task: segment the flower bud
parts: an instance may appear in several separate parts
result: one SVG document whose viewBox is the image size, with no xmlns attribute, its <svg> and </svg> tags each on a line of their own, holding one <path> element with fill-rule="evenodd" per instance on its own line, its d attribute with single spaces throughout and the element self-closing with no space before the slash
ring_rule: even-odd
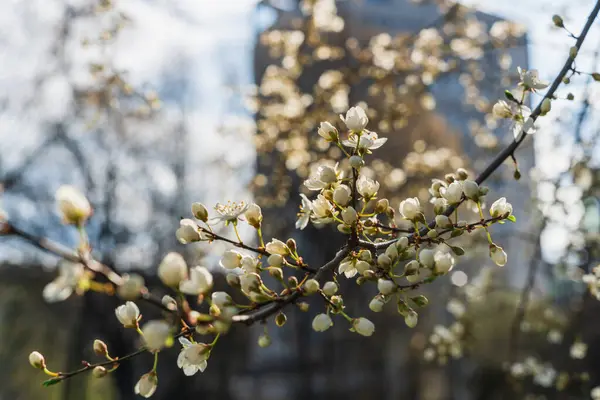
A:
<svg viewBox="0 0 600 400">
<path fill-rule="evenodd" d="M 176 300 L 172 297 L 168 295 L 164 295 L 161 300 L 161 304 L 167 309 L 172 311 L 176 311 L 177 309 L 177 304 Z"/>
<path fill-rule="evenodd" d="M 297 287 L 299 282 L 298 283 L 298 279 L 294 276 L 292 276 L 288 278 L 288 285 L 293 288 Z"/>
<path fill-rule="evenodd" d="M 101 378 L 107 375 L 108 372 L 107 371 L 104 366 L 97 366 L 93 369 L 92 373 L 93 377 L 97 378 Z"/>
<path fill-rule="evenodd" d="M 438 232 L 434 230 L 431 230 L 427 232 L 427 237 L 431 239 L 434 239 L 438 237 Z"/>
<path fill-rule="evenodd" d="M 103 357 L 105 357 L 108 355 L 108 351 L 107 346 L 102 340 L 96 339 L 93 343 L 93 349 L 96 355 Z"/>
<path fill-rule="evenodd" d="M 418 321 L 418 315 L 414 310 L 410 310 L 407 314 L 404 319 L 406 324 L 409 328 L 413 328 L 417 325 Z"/>
<path fill-rule="evenodd" d="M 144 278 L 141 275 L 133 273 L 135 274 L 123 274 L 122 278 L 123 278 L 121 285 L 118 286 L 117 291 L 118 296 L 125 300 L 133 300 L 137 299 L 140 295 L 142 290 L 145 286 Z"/>
<path fill-rule="evenodd" d="M 46 365 L 44 356 L 40 353 L 36 351 L 34 351 L 30 353 L 29 357 L 29 361 L 31 365 L 35 368 L 41 369 L 45 369 Z"/>
<path fill-rule="evenodd" d="M 290 254 L 290 249 L 288 245 L 277 239 L 273 239 L 271 242 L 267 243 L 265 247 L 267 252 L 271 254 L 275 254 L 283 256 L 286 256 Z"/>
<path fill-rule="evenodd" d="M 367 250 L 362 250 L 359 255 L 359 259 L 363 261 L 370 262 L 372 261 L 372 255 L 371 251 Z"/>
<path fill-rule="evenodd" d="M 446 253 L 439 251 L 434 254 L 434 274 L 439 275 L 445 274 L 449 272 L 453 267 L 455 263 L 455 259 L 450 253 Z"/>
<path fill-rule="evenodd" d="M 375 213 L 379 214 L 381 213 L 385 213 L 389 207 L 389 200 L 385 198 L 377 201 L 375 208 Z"/>
<path fill-rule="evenodd" d="M 330 123 L 326 121 L 325 122 L 321 122 L 318 131 L 319 136 L 323 137 L 326 141 L 331 142 L 335 142 L 338 140 L 339 136 L 337 129 Z"/>
<path fill-rule="evenodd" d="M 358 170 L 359 169 L 363 166 L 364 166 L 365 162 L 364 162 L 363 158 L 357 155 L 352 155 L 349 160 L 351 167 Z"/>
<path fill-rule="evenodd" d="M 158 380 L 155 372 L 151 372 L 142 376 L 135 386 L 134 390 L 135 394 L 138 394 L 143 397 L 148 398 L 153 395 L 157 388 Z"/>
<path fill-rule="evenodd" d="M 380 312 L 383 310 L 383 306 L 385 305 L 384 301 L 378 296 L 377 296 L 373 298 L 369 304 L 369 308 L 374 312 Z"/>
<path fill-rule="evenodd" d="M 143 339 L 146 346 L 150 351 L 159 351 L 165 346 L 167 341 L 170 336 L 170 328 L 169 324 L 165 321 L 159 320 L 154 320 L 148 322 L 142 327 Z"/>
<path fill-rule="evenodd" d="M 300 302 L 296 303 L 297 307 L 303 312 L 307 312 L 309 309 L 309 304 L 305 302 Z"/>
<path fill-rule="evenodd" d="M 64 222 L 66 224 L 82 225 L 92 214 L 93 210 L 88 200 L 79 190 L 72 186 L 64 185 L 57 190 L 55 198 Z"/>
<path fill-rule="evenodd" d="M 418 273 L 420 264 L 415 260 L 412 260 L 405 265 L 404 275 L 408 277 L 409 276 L 415 275 Z"/>
<path fill-rule="evenodd" d="M 409 198 L 401 202 L 399 208 L 400 213 L 404 219 L 414 221 L 421 212 L 421 208 L 420 203 L 418 198 L 414 197 L 415 198 Z"/>
<path fill-rule="evenodd" d="M 479 197 L 479 185 L 474 181 L 470 180 L 466 180 L 462 182 L 464 192 L 466 197 L 472 200 L 477 201 L 478 201 Z"/>
<path fill-rule="evenodd" d="M 137 326 L 138 320 L 140 316 L 139 309 L 136 304 L 128 300 L 124 305 L 117 307 L 115 311 L 116 316 L 120 323 L 126 328 L 133 328 Z"/>
<path fill-rule="evenodd" d="M 447 200 L 444 198 L 436 198 L 433 203 L 434 209 L 434 211 L 436 215 L 443 214 L 448 205 Z"/>
<path fill-rule="evenodd" d="M 280 267 L 283 263 L 284 259 L 283 256 L 282 256 L 278 254 L 271 254 L 267 259 L 268 262 L 270 266 L 276 267 Z"/>
<path fill-rule="evenodd" d="M 578 52 L 578 48 L 576 46 L 572 46 L 569 51 L 569 54 L 570 58 L 575 59 L 577 56 Z"/>
<path fill-rule="evenodd" d="M 363 336 L 370 336 L 374 333 L 375 329 L 375 327 L 373 323 L 369 320 L 365 318 L 361 317 L 362 318 L 357 318 L 353 320 L 353 327 L 355 331 L 359 334 Z"/>
<path fill-rule="evenodd" d="M 258 344 L 261 348 L 265 348 L 271 345 L 271 339 L 269 335 L 264 334 L 260 336 L 258 340 Z"/>
<path fill-rule="evenodd" d="M 287 321 L 287 317 L 284 313 L 280 313 L 276 316 L 275 320 L 276 324 L 278 327 L 282 327 L 286 322 Z"/>
<path fill-rule="evenodd" d="M 353 229 L 349 226 L 345 224 L 338 224 L 337 226 L 337 230 L 341 233 L 347 235 L 351 234 L 352 230 Z"/>
<path fill-rule="evenodd" d="M 238 275 L 231 273 L 230 273 L 226 275 L 226 280 L 228 285 L 233 288 L 240 288 L 240 280 Z"/>
<path fill-rule="evenodd" d="M 235 250 L 228 250 L 223 253 L 220 262 L 219 260 L 219 265 L 224 268 L 231 270 L 236 268 L 240 268 L 242 264 L 242 258 L 243 258 L 242 254 Z"/>
<path fill-rule="evenodd" d="M 273 267 L 269 268 L 269 274 L 276 279 L 281 281 L 282 279 L 283 281 L 284 276 L 282 268 L 278 267 Z"/>
<path fill-rule="evenodd" d="M 195 218 L 204 222 L 208 221 L 208 212 L 204 204 L 197 202 L 196 202 L 192 204 L 191 208 L 192 214 Z"/>
<path fill-rule="evenodd" d="M 327 330 L 333 325 L 333 321 L 332 321 L 330 316 L 326 314 L 319 314 L 313 319 L 312 326 L 313 330 L 317 332 L 322 332 Z"/>
<path fill-rule="evenodd" d="M 496 245 L 490 245 L 490 257 L 494 263 L 495 263 L 499 266 L 504 266 L 507 262 L 507 255 L 504 250 L 500 247 Z"/>
<path fill-rule="evenodd" d="M 371 266 L 368 262 L 362 260 L 358 260 L 360 261 L 357 261 L 354 267 L 361 275 L 364 275 L 365 272 L 369 270 L 370 270 Z"/>
<path fill-rule="evenodd" d="M 407 237 L 401 237 L 396 243 L 397 250 L 400 252 L 405 250 L 407 247 L 408 249 L 409 241 Z"/>
<path fill-rule="evenodd" d="M 435 217 L 436 227 L 441 228 L 448 228 L 452 226 L 452 223 L 448 217 L 444 215 L 438 215 Z"/>
<path fill-rule="evenodd" d="M 434 251 L 430 249 L 424 249 L 420 251 L 419 256 L 419 261 L 424 267 L 429 268 L 433 267 L 434 263 Z"/>
<path fill-rule="evenodd" d="M 307 294 L 313 294 L 317 292 L 320 288 L 319 282 L 317 280 L 313 279 L 309 279 L 305 282 L 304 287 L 304 289 Z"/>
<path fill-rule="evenodd" d="M 412 301 L 418 306 L 421 307 L 427 306 L 429 302 L 427 298 L 423 295 L 417 295 L 419 296 L 412 297 L 411 300 Z"/>
<path fill-rule="evenodd" d="M 346 185 L 340 185 L 334 190 L 333 194 L 333 198 L 334 202 L 341 206 L 343 206 L 347 205 L 350 200 L 351 196 L 351 192 L 350 188 Z"/>
<path fill-rule="evenodd" d="M 466 180 L 468 177 L 468 172 L 463 168 L 458 168 L 456 172 L 456 174 L 459 180 Z"/>
<path fill-rule="evenodd" d="M 541 111 L 542 115 L 544 115 L 548 113 L 551 109 L 551 101 L 549 98 L 545 98 L 542 102 L 541 107 Z"/>
<path fill-rule="evenodd" d="M 296 242 L 293 238 L 291 238 L 286 241 L 287 248 L 288 247 L 292 253 L 296 253 L 297 249 Z"/>
<path fill-rule="evenodd" d="M 555 15 L 552 16 L 552 20 L 555 26 L 559 28 L 565 27 L 564 26 L 564 22 L 561 16 L 555 14 Z"/>
<path fill-rule="evenodd" d="M 398 257 L 398 251 L 395 245 L 391 245 L 386 248 L 385 253 L 392 261 L 393 263 Z"/>
<path fill-rule="evenodd" d="M 353 225 L 358 219 L 358 215 L 356 211 L 353 207 L 349 206 L 341 212 L 342 218 L 344 222 L 348 225 Z"/>
<path fill-rule="evenodd" d="M 349 109 L 344 117 L 340 116 L 347 127 L 347 128 L 355 133 L 361 132 L 366 126 L 368 122 L 368 118 L 364 110 L 360 107 L 356 106 Z"/>
<path fill-rule="evenodd" d="M 388 295 L 392 294 L 395 290 L 396 286 L 393 281 L 381 278 L 380 278 L 377 285 L 379 292 L 384 295 Z"/>
<path fill-rule="evenodd" d="M 323 289 L 322 289 L 324 294 L 328 296 L 333 296 L 338 290 L 338 285 L 334 282 L 333 281 L 329 281 L 324 284 Z"/>
<path fill-rule="evenodd" d="M 260 228 L 263 218 L 261 209 L 258 205 L 253 203 L 249 206 L 244 215 L 248 224 L 257 229 Z"/>
<path fill-rule="evenodd" d="M 497 218 L 506 216 L 507 217 L 511 215 L 513 210 L 512 205 L 506 201 L 506 197 L 502 197 L 494 202 L 490 208 L 489 212 L 493 218 Z"/>
<path fill-rule="evenodd" d="M 385 269 L 389 268 L 391 266 L 392 262 L 391 258 L 385 254 L 382 254 L 378 256 L 377 261 L 378 265 Z"/>
<path fill-rule="evenodd" d="M 572 100 L 570 101 L 574 100 L 574 95 L 572 93 L 568 93 L 567 96 L 567 100 Z"/>
<path fill-rule="evenodd" d="M 185 244 L 196 242 L 201 240 L 202 238 L 198 230 L 198 226 L 193 220 L 189 219 L 182 219 L 180 222 L 180 226 L 176 232 L 176 237 L 180 243 Z"/>
<path fill-rule="evenodd" d="M 330 302 L 335 306 L 339 308 L 341 308 L 343 305 L 343 298 L 339 295 L 335 295 L 330 298 Z"/>
<path fill-rule="evenodd" d="M 170 287 L 178 287 L 181 281 L 187 278 L 187 265 L 183 257 L 179 254 L 175 252 L 169 252 L 163 259 L 158 268 L 158 276 L 164 284 Z"/>
</svg>

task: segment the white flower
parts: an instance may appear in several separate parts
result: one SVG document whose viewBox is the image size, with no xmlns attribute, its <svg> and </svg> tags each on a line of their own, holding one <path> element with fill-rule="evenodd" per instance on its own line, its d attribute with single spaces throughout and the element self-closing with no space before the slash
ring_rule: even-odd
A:
<svg viewBox="0 0 600 400">
<path fill-rule="evenodd" d="M 338 204 L 342 206 L 343 206 L 347 205 L 351 197 L 351 192 L 350 188 L 346 185 L 340 185 L 334 190 L 333 195 L 333 200 Z"/>
<path fill-rule="evenodd" d="M 436 198 L 431 200 L 434 207 L 434 212 L 437 214 L 442 214 L 445 210 L 447 208 L 448 204 L 447 200 L 444 198 Z"/>
<path fill-rule="evenodd" d="M 194 217 L 204 222 L 208 221 L 208 211 L 204 205 L 204 204 L 197 202 L 196 202 L 192 204 L 191 209 L 192 213 Z"/>
<path fill-rule="evenodd" d="M 371 265 L 367 262 L 363 260 L 360 260 L 356 262 L 355 266 L 354 266 L 358 273 L 362 274 L 363 276 L 366 271 L 371 269 Z"/>
<path fill-rule="evenodd" d="M 460 202 L 462 198 L 463 192 L 463 188 L 460 182 L 456 181 L 452 183 L 446 188 L 440 188 L 440 192 L 443 198 L 447 200 L 449 204 L 456 204 Z"/>
<path fill-rule="evenodd" d="M 384 301 L 379 297 L 377 296 L 372 299 L 369 304 L 369 308 L 374 312 L 380 312 L 383 310 L 383 306 L 385 305 Z"/>
<path fill-rule="evenodd" d="M 216 211 L 219 215 L 213 219 L 227 223 L 235 223 L 241 215 L 245 213 L 249 206 L 249 205 L 242 201 L 238 203 L 234 202 L 229 202 L 226 204 L 218 204 L 214 207 Z"/>
<path fill-rule="evenodd" d="M 323 189 L 327 188 L 337 181 L 338 177 L 337 164 L 334 168 L 328 165 L 320 165 L 317 170 L 316 175 L 310 177 L 309 179 L 305 180 L 304 185 L 310 190 L 319 191 Z"/>
<path fill-rule="evenodd" d="M 309 221 L 312 210 L 312 203 L 304 194 L 300 194 L 302 202 L 302 204 L 300 207 L 300 211 L 297 216 L 298 218 L 295 225 L 296 229 L 303 230 L 307 225 Z"/>
<path fill-rule="evenodd" d="M 207 360 L 210 355 L 210 346 L 202 343 L 191 343 L 187 338 L 180 337 L 179 340 L 183 347 L 177 358 L 177 366 L 182 369 L 186 376 L 191 376 L 195 374 L 199 371 L 203 373 L 207 366 Z"/>
<path fill-rule="evenodd" d="M 178 287 L 179 283 L 187 278 L 187 265 L 183 257 L 179 253 L 173 252 L 169 252 L 163 259 L 158 268 L 158 276 L 165 285 L 171 287 Z"/>
<path fill-rule="evenodd" d="M 349 258 L 345 258 L 340 264 L 338 269 L 338 273 L 341 274 L 343 273 L 347 278 L 351 278 L 355 276 L 358 272 L 355 266 L 356 261 L 353 259 Z"/>
<path fill-rule="evenodd" d="M 494 117 L 499 118 L 511 118 L 513 114 L 513 111 L 511 107 L 507 102 L 503 100 L 498 100 L 494 105 L 492 110 Z"/>
<path fill-rule="evenodd" d="M 362 175 L 357 179 L 357 190 L 364 198 L 368 199 L 372 198 L 376 194 L 379 189 L 380 185 L 377 181 L 372 180 Z"/>
<path fill-rule="evenodd" d="M 590 394 L 592 398 L 592 400 L 600 400 L 600 386 L 596 386 L 598 387 L 594 387 L 591 391 Z"/>
<path fill-rule="evenodd" d="M 490 215 L 494 218 L 512 214 L 513 208 L 511 204 L 507 202 L 506 198 L 502 197 L 494 202 L 490 208 Z"/>
<path fill-rule="evenodd" d="M 398 257 L 398 250 L 395 245 L 391 245 L 386 248 L 385 253 L 392 261 L 395 261 Z"/>
<path fill-rule="evenodd" d="M 66 300 L 73 292 L 85 274 L 83 265 L 78 263 L 73 263 L 66 261 L 64 261 L 59 264 L 59 274 L 57 278 L 45 286 L 42 293 L 45 300 L 50 303 Z"/>
<path fill-rule="evenodd" d="M 245 212 L 244 216 L 245 216 L 247 222 L 252 226 L 257 229 L 260 227 L 263 218 L 261 208 L 257 204 L 253 203 L 248 208 Z"/>
<path fill-rule="evenodd" d="M 548 387 L 552 386 L 557 374 L 554 368 L 548 366 L 544 366 L 541 370 L 534 375 L 534 382 L 543 387 L 549 388 Z"/>
<path fill-rule="evenodd" d="M 203 238 L 198 230 L 198 226 L 193 220 L 189 219 L 181 219 L 180 222 L 180 226 L 176 232 L 176 237 L 181 244 L 186 244 L 199 241 Z"/>
<path fill-rule="evenodd" d="M 375 327 L 373 323 L 369 320 L 363 317 L 361 317 L 353 320 L 353 327 L 355 331 L 359 334 L 363 336 L 370 336 L 374 333 L 375 329 Z"/>
<path fill-rule="evenodd" d="M 318 224 L 325 224 L 331 222 L 334 215 L 337 215 L 337 211 L 335 211 L 333 204 L 322 195 L 318 195 L 317 199 L 313 201 L 311 206 L 315 218 L 314 222 Z"/>
<path fill-rule="evenodd" d="M 394 282 L 390 280 L 381 278 L 378 281 L 377 287 L 380 293 L 384 295 L 388 295 L 392 294 L 395 290 L 396 288 Z"/>
<path fill-rule="evenodd" d="M 45 359 L 43 355 L 36 351 L 34 351 L 30 353 L 29 357 L 29 361 L 30 363 L 34 368 L 43 369 L 46 367 Z"/>
<path fill-rule="evenodd" d="M 454 257 L 449 253 L 439 251 L 435 253 L 434 260 L 435 265 L 434 268 L 434 273 L 439 275 L 449 273 L 447 272 L 451 271 L 455 263 Z"/>
<path fill-rule="evenodd" d="M 184 293 L 190 295 L 197 295 L 206 293 L 212 288 L 213 282 L 213 277 L 206 267 L 196 266 L 190 270 L 190 279 L 180 282 L 179 289 Z"/>
<path fill-rule="evenodd" d="M 120 323 L 126 328 L 131 328 L 136 327 L 140 316 L 140 312 L 139 309 L 135 303 L 131 301 L 127 301 L 124 305 L 117 307 L 115 311 L 116 316 Z"/>
<path fill-rule="evenodd" d="M 328 296 L 333 296 L 338 290 L 338 286 L 335 282 L 331 281 L 329 281 L 324 284 L 323 289 L 324 294 Z"/>
<path fill-rule="evenodd" d="M 325 331 L 330 328 L 333 324 L 332 320 L 329 315 L 325 314 L 319 314 L 313 319 L 312 326 L 313 330 L 318 331 L 316 332 L 321 332 Z"/>
<path fill-rule="evenodd" d="M 142 376 L 136 384 L 134 389 L 135 393 L 143 397 L 148 398 L 153 395 L 157 388 L 158 380 L 157 376 L 155 372 L 151 372 Z"/>
<path fill-rule="evenodd" d="M 219 262 L 220 266 L 226 269 L 233 269 L 241 267 L 242 254 L 241 254 L 235 250 L 227 250 L 223 255 Z"/>
<path fill-rule="evenodd" d="M 232 299 L 230 295 L 228 293 L 220 291 L 216 291 L 218 292 L 213 292 L 211 296 L 212 303 L 218 307 L 218 308 L 222 309 L 224 306 L 232 304 Z"/>
<path fill-rule="evenodd" d="M 570 354 L 571 358 L 576 359 L 584 359 L 587 353 L 587 346 L 585 343 L 579 342 L 574 342 L 570 349 Z"/>
<path fill-rule="evenodd" d="M 477 201 L 479 197 L 479 188 L 478 184 L 474 181 L 470 180 L 466 180 L 462 181 L 463 190 L 467 198 Z"/>
<path fill-rule="evenodd" d="M 147 348 L 151 351 L 159 351 L 165 346 L 166 342 L 170 335 L 170 328 L 169 324 L 165 321 L 159 320 L 154 320 L 145 324 L 142 328 L 144 342 Z"/>
<path fill-rule="evenodd" d="M 330 123 L 326 121 L 325 122 L 321 122 L 319 127 L 318 130 L 318 134 L 322 137 L 327 141 L 337 141 L 339 135 L 337 129 Z"/>
<path fill-rule="evenodd" d="M 420 203 L 418 198 L 414 197 L 415 198 L 409 198 L 404 200 L 400 203 L 399 210 L 404 219 L 410 220 L 414 220 L 418 216 L 421 211 Z"/>
<path fill-rule="evenodd" d="M 141 275 L 133 273 L 135 274 L 123 274 L 123 280 L 121 284 L 117 289 L 117 293 L 122 299 L 127 300 L 133 300 L 139 297 L 142 289 L 146 286 L 145 285 L 144 279 Z"/>
<path fill-rule="evenodd" d="M 58 207 L 63 219 L 64 223 L 69 224 L 83 224 L 91 215 L 93 211 L 89 202 L 85 196 L 80 191 L 74 187 L 69 185 L 62 185 L 57 191 L 55 196 Z"/>
<path fill-rule="evenodd" d="M 358 215 L 356 211 L 353 207 L 350 206 L 343 210 L 342 209 L 341 215 L 343 220 L 345 224 L 350 225 L 354 224 L 358 219 Z"/>
<path fill-rule="evenodd" d="M 515 139 L 519 139 L 523 131 L 526 134 L 531 134 L 536 133 L 537 127 L 534 120 L 531 116 L 531 111 L 528 106 L 521 105 L 519 108 L 520 112 L 513 115 L 513 124 L 512 129 Z"/>
<path fill-rule="evenodd" d="M 340 117 L 350 131 L 357 132 L 357 133 L 362 131 L 366 126 L 368 122 L 368 118 L 364 110 L 360 107 L 351 107 L 347 112 L 345 118 L 341 114 Z"/>
<path fill-rule="evenodd" d="M 506 264 L 507 260 L 507 255 L 503 249 L 501 247 L 497 246 L 493 246 L 490 250 L 490 256 L 493 262 L 497 264 L 499 266 L 503 266 Z"/>
<path fill-rule="evenodd" d="M 538 90 L 543 89 L 549 86 L 548 82 L 540 80 L 538 75 L 538 71 L 536 69 L 528 70 L 522 69 L 521 67 L 517 67 L 521 82 L 518 84 L 526 89 L 525 90 L 529 89 Z"/>
<path fill-rule="evenodd" d="M 424 249 L 419 252 L 418 257 L 420 263 L 427 268 L 430 268 L 434 266 L 435 260 L 434 255 L 434 251 L 430 249 Z"/>
<path fill-rule="evenodd" d="M 273 239 L 271 242 L 267 243 L 265 247 L 266 251 L 270 254 L 277 254 L 283 256 L 290 255 L 291 251 L 287 244 L 277 239 Z"/>
<path fill-rule="evenodd" d="M 357 145 L 359 150 L 374 150 L 379 148 L 387 142 L 388 138 L 379 138 L 377 133 L 368 131 L 365 130 L 362 135 L 358 135 L 353 133 L 350 134 L 347 140 L 343 140 L 342 143 L 345 146 L 353 148 L 357 148 Z"/>
</svg>

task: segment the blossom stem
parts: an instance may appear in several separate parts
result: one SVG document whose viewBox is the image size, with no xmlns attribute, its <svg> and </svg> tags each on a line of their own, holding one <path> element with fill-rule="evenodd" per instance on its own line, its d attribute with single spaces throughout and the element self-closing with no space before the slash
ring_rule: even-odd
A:
<svg viewBox="0 0 600 400">
<path fill-rule="evenodd" d="M 481 204 L 478 200 L 477 202 L 477 205 L 480 217 L 482 222 L 482 226 L 483 226 L 486 232 L 488 241 L 491 245 L 493 242 L 490 233 L 488 229 L 487 224 L 485 224 L 485 218 L 482 209 Z"/>
<path fill-rule="evenodd" d="M 237 238 L 240 244 L 243 244 L 243 242 L 239 234 L 237 227 L 237 221 L 232 224 Z"/>
<path fill-rule="evenodd" d="M 154 355 L 154 362 L 152 370 L 153 373 L 156 373 L 158 361 L 159 352 L 155 352 Z"/>
</svg>

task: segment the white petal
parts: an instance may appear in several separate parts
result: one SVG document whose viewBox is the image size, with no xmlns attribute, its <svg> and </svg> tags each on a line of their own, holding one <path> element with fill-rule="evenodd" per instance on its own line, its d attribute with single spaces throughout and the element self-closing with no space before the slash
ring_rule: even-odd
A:
<svg viewBox="0 0 600 400">
<path fill-rule="evenodd" d="M 205 372 L 204 371 L 207 367 L 207 361 L 205 360 L 203 361 L 199 364 L 198 363 L 198 368 L 201 372 Z"/>
<path fill-rule="evenodd" d="M 191 376 L 197 373 L 198 372 L 198 368 L 196 365 L 188 364 L 183 367 L 183 371 L 186 376 Z"/>
<path fill-rule="evenodd" d="M 187 338 L 183 337 L 179 337 L 179 339 L 178 339 L 181 345 L 185 348 L 186 348 L 192 345 L 192 344 Z"/>
<path fill-rule="evenodd" d="M 357 272 L 356 268 L 348 268 L 344 273 L 344 274 L 347 278 L 351 278 L 355 276 L 357 273 Z"/>
<path fill-rule="evenodd" d="M 183 366 L 186 360 L 184 352 L 182 352 L 184 351 L 180 352 L 177 358 L 177 364 L 178 368 L 183 368 Z"/>
<path fill-rule="evenodd" d="M 308 224 L 310 218 L 310 214 L 309 213 L 305 213 L 300 217 L 298 219 L 295 225 L 296 229 L 298 229 L 303 230 Z"/>
<path fill-rule="evenodd" d="M 196 284 L 192 281 L 191 280 L 187 280 L 180 283 L 180 291 L 186 294 L 191 295 L 198 295 L 199 293 L 199 289 Z"/>
<path fill-rule="evenodd" d="M 368 148 L 371 149 L 377 149 L 381 147 L 382 145 L 386 143 L 388 139 L 386 138 L 379 138 L 375 140 L 374 140 L 373 144 Z"/>
</svg>

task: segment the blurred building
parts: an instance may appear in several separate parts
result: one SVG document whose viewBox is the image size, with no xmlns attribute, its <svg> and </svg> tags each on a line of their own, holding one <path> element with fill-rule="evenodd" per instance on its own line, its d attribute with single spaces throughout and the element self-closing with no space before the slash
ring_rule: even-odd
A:
<svg viewBox="0 0 600 400">
<path fill-rule="evenodd" d="M 413 340 L 424 340 L 421 332 L 412 336 L 394 309 L 388 316 L 371 314 L 365 305 L 374 294 L 349 283 L 356 293 L 345 297 L 347 307 L 358 315 L 366 315 L 377 324 L 377 339 L 367 341 L 348 334 L 342 326 L 336 326 L 326 334 L 316 334 L 310 330 L 310 320 L 323 306 L 317 303 L 308 315 L 297 312 L 288 324 L 293 324 L 293 330 L 272 331 L 275 345 L 261 353 L 255 364 L 271 382 L 287 382 L 278 386 L 280 395 L 264 397 L 262 390 L 270 390 L 268 385 L 254 387 L 256 395 L 262 398 L 285 398 L 422 399 L 467 398 L 477 395 L 451 377 L 466 373 L 471 366 L 455 369 L 444 377 L 437 376 L 421 363 L 421 354 L 408 344 Z M 494 132 L 500 144 L 495 150 L 486 150 L 475 144 L 474 126 L 484 125 L 484 115 L 472 106 L 464 103 L 464 89 L 460 82 L 462 70 L 434 82 L 430 89 L 437 104 L 433 112 L 423 111 L 413 130 L 403 129 L 388 135 L 388 143 L 376 155 L 397 166 L 411 149 L 414 139 L 423 139 L 435 146 L 447 146 L 466 156 L 471 162 L 469 167 L 476 172 L 481 171 L 500 149 L 514 139 L 507 126 L 501 126 Z M 527 266 L 535 246 L 515 233 L 531 227 L 530 182 L 527 172 L 534 166 L 534 149 L 530 139 L 516 154 L 522 175 L 520 180 L 514 180 L 512 164 L 503 165 L 486 184 L 491 187 L 490 200 L 505 195 L 514 206 L 519 223 L 494 227 L 494 237 L 509 253 L 509 262 L 504 271 L 508 282 L 519 287 L 525 283 Z M 338 12 L 345 20 L 344 35 L 337 45 L 350 36 L 364 42 L 378 33 L 417 33 L 423 29 L 442 26 L 449 15 L 442 13 L 436 5 L 416 5 L 407 0 L 351 0 L 337 2 Z M 292 174 L 292 182 L 289 202 L 274 211 L 282 222 L 276 229 L 278 235 L 296 238 L 303 253 L 308 255 L 309 261 L 318 265 L 332 256 L 338 236 L 332 229 L 295 231 L 293 224 L 300 200 L 297 189 L 302 180 Z M 503 97 L 504 87 L 498 54 L 491 50 L 480 58 L 486 78 L 480 86 L 481 94 L 492 102 Z M 274 18 L 273 23 L 267 29 L 291 29 L 303 16 L 292 1 L 273 1 L 277 8 L 266 2 L 261 3 Z M 255 54 L 255 80 L 259 85 L 267 65 L 276 62 L 259 40 Z M 514 73 L 517 65 L 527 69 L 528 61 L 526 39 L 523 35 L 516 45 L 508 51 Z M 468 270 L 471 277 L 484 266 L 492 265 L 485 249 L 480 256 L 459 263 L 458 269 Z M 299 86 L 309 94 L 311 86 L 325 70 L 336 63 L 309 68 Z M 429 321 L 447 319 L 440 296 L 448 292 L 435 284 L 437 296 L 434 300 L 440 306 L 429 310 Z M 492 15 L 476 12 L 475 17 L 489 29 L 502 19 Z M 350 106 L 361 100 L 361 89 L 361 84 L 350 96 Z M 265 172 L 273 166 L 267 161 L 258 160 L 258 172 Z M 421 319 L 425 333 L 429 323 L 426 318 Z M 498 343 L 498 349 L 504 349 L 505 343 Z M 282 367 L 294 364 L 292 370 Z"/>
</svg>

